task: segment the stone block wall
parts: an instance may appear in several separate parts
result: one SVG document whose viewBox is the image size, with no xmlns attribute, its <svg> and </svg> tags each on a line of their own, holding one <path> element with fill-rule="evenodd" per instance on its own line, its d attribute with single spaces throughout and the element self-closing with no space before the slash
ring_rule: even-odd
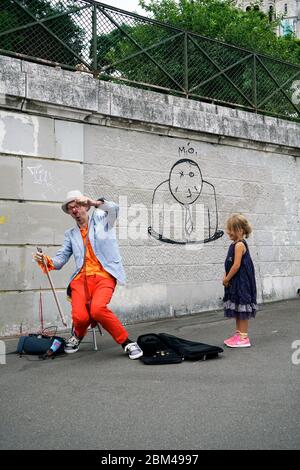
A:
<svg viewBox="0 0 300 470">
<path fill-rule="evenodd" d="M 0 335 L 13 335 L 27 329 L 38 328 L 39 305 L 41 292 L 46 324 L 60 324 L 56 307 L 47 279 L 32 261 L 32 254 L 39 245 L 50 255 L 54 254 L 62 242 L 64 232 L 74 221 L 61 211 L 60 205 L 69 190 L 78 189 L 93 197 L 103 195 L 121 204 L 117 233 L 127 276 L 127 285 L 117 287 L 111 306 L 124 323 L 195 313 L 221 307 L 223 266 L 229 243 L 227 235 L 191 250 L 185 246 L 163 243 L 148 236 L 153 193 L 158 184 L 168 180 L 171 167 L 182 157 L 191 158 L 199 165 L 203 179 L 215 187 L 220 229 L 224 229 L 225 220 L 232 212 L 241 212 L 248 217 L 254 228 L 249 244 L 256 269 L 259 302 L 265 302 L 295 297 L 300 284 L 299 191 L 300 167 L 300 125 L 292 122 L 100 81 L 82 73 L 65 71 L 5 57 L 0 58 Z M 70 305 L 66 300 L 65 289 L 74 266 L 72 261 L 61 271 L 51 274 L 64 310 L 70 322 Z"/>
</svg>

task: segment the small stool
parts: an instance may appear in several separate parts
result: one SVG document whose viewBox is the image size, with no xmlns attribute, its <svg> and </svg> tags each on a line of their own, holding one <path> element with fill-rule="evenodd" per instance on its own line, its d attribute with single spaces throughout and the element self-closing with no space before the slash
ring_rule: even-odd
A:
<svg viewBox="0 0 300 470">
<path fill-rule="evenodd" d="M 97 351 L 98 349 L 96 337 L 96 328 L 98 329 L 100 336 L 103 336 L 103 333 L 101 328 L 99 322 L 96 322 L 92 323 L 90 327 L 89 327 L 87 332 L 92 332 L 93 336 L 94 350 Z"/>
<path fill-rule="evenodd" d="M 92 333 L 93 335 L 93 341 L 86 341 L 81 341 L 81 343 L 91 343 L 93 342 L 94 346 L 94 351 L 97 351 L 98 349 L 96 337 L 96 328 L 97 328 L 100 335 L 101 336 L 103 336 L 103 333 L 100 325 L 99 322 L 93 321 L 89 327 L 87 331 L 87 333 Z M 74 327 L 72 322 L 71 333 L 72 336 L 74 333 Z"/>
</svg>

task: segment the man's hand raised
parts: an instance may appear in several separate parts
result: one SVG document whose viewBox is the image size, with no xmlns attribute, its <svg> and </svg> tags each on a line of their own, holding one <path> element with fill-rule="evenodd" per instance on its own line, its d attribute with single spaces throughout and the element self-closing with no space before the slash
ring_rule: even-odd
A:
<svg viewBox="0 0 300 470">
<path fill-rule="evenodd" d="M 89 210 L 92 206 L 97 208 L 98 207 L 104 203 L 101 201 L 97 201 L 89 198 L 85 196 L 81 196 L 83 197 L 78 198 L 75 200 L 76 204 L 87 207 L 87 210 Z"/>
</svg>

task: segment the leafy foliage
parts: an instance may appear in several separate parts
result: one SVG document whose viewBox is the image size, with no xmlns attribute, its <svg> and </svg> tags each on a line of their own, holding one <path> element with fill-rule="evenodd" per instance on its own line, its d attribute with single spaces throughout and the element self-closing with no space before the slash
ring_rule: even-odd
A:
<svg viewBox="0 0 300 470">
<path fill-rule="evenodd" d="M 248 11 L 244 11 L 234 6 L 233 0 L 196 0 L 192 1 L 188 0 L 140 0 L 140 5 L 151 14 L 154 19 L 169 23 L 173 25 L 204 36 L 215 39 L 260 53 L 267 54 L 275 58 L 295 63 L 300 65 L 300 41 L 291 34 L 286 36 L 280 37 L 276 36 L 276 28 L 279 24 L 281 18 L 270 21 L 269 15 L 267 15 L 261 11 L 253 8 Z"/>
<path fill-rule="evenodd" d="M 84 32 L 75 20 L 76 14 L 75 12 L 72 17 L 70 14 L 74 8 L 74 2 L 55 2 L 48 0 L 19 0 L 17 3 L 12 0 L 1 0 L 0 9 L 0 33 L 8 32 L 0 36 L 0 48 L 7 51 L 21 53 L 33 57 L 64 63 L 70 65 L 74 65 L 78 62 L 78 58 L 74 57 L 74 53 L 80 56 L 83 46 Z M 33 24 L 35 19 L 42 20 L 48 18 L 42 25 L 37 23 Z M 32 23 L 26 28 L 14 31 L 15 28 Z M 46 28 L 56 35 L 60 40 L 56 39 Z M 63 15 L 58 15 L 62 13 L 68 13 Z M 53 19 L 49 18 L 55 16 Z"/>
<path fill-rule="evenodd" d="M 214 100 L 221 102 L 282 115 L 296 119 L 300 114 L 291 101 L 294 77 L 300 79 L 300 69 L 291 63 L 300 64 L 300 52 L 299 41 L 291 35 L 284 37 L 277 37 L 275 31 L 279 21 L 274 21 L 262 12 L 254 8 L 246 12 L 236 8 L 231 0 L 177 0 L 140 0 L 140 5 L 161 23 L 151 23 L 138 19 L 129 25 L 124 22 L 119 28 L 99 37 L 98 62 L 101 69 L 112 79 L 125 79 L 131 82 L 146 84 L 165 89 L 174 94 L 181 93 L 194 98 Z M 291 66 L 268 57 L 289 61 Z M 254 56 L 253 52 L 267 54 L 268 56 Z"/>
</svg>

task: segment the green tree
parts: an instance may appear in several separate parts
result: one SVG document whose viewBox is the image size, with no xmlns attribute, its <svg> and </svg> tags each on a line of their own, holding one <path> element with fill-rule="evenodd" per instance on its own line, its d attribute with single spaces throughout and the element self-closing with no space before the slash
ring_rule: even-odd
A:
<svg viewBox="0 0 300 470">
<path fill-rule="evenodd" d="M 174 31 L 167 28 L 160 28 L 150 23 L 144 23 L 131 26 L 121 23 L 121 28 L 112 30 L 109 34 L 104 34 L 97 37 L 97 47 L 98 53 L 97 60 L 99 69 L 103 71 L 107 70 L 108 74 L 117 77 L 137 82 L 149 83 L 172 88 L 177 84 L 174 81 L 170 80 L 162 70 L 154 64 L 156 61 L 164 67 L 166 66 L 171 75 L 176 75 L 183 74 L 182 47 L 182 40 L 176 44 L 177 52 L 181 58 L 177 61 L 174 53 L 170 61 L 170 43 L 160 45 L 161 41 L 165 40 L 174 35 Z M 141 53 L 142 49 L 149 51 L 148 53 Z M 174 47 L 174 41 L 172 41 L 172 47 Z"/>
<path fill-rule="evenodd" d="M 0 48 L 6 51 L 24 54 L 32 57 L 45 59 L 73 66 L 81 61 L 75 55 L 80 56 L 84 47 L 85 33 L 78 23 L 75 19 L 80 17 L 80 12 L 74 12 L 71 17 L 72 10 L 77 7 L 75 2 L 58 2 L 53 4 L 50 0 L 19 0 L 16 2 L 13 0 L 1 0 L 0 7 Z M 14 29 L 34 22 L 34 18 L 41 20 L 46 18 L 50 18 L 43 23 L 45 27 L 38 24 L 32 25 L 22 29 Z M 55 34 L 64 44 L 55 38 L 48 30 Z M 63 15 L 57 14 L 67 13 Z"/>
<path fill-rule="evenodd" d="M 126 34 L 116 29 L 106 36 L 102 36 L 98 43 L 102 48 L 98 58 L 100 67 L 104 63 L 104 69 L 109 78 L 124 79 L 132 82 L 155 86 L 174 94 L 181 94 L 198 99 L 206 99 L 260 110 L 296 118 L 300 114 L 287 97 L 291 98 L 293 91 L 293 79 L 299 79 L 299 67 L 293 66 L 300 63 L 300 52 L 299 41 L 292 35 L 277 38 L 275 30 L 280 19 L 273 21 L 269 16 L 254 8 L 246 12 L 236 8 L 231 0 L 177 0 L 140 0 L 140 4 L 160 24 L 139 20 L 126 27 Z M 282 60 L 289 61 L 291 66 L 281 62 Z M 258 53 L 267 55 L 256 56 Z"/>
<path fill-rule="evenodd" d="M 117 58 L 122 57 L 127 54 L 124 50 L 124 34 L 120 30 L 116 28 L 108 34 L 102 34 L 97 36 L 97 67 L 102 68 L 112 63 Z M 132 28 L 126 24 L 122 24 L 122 30 L 129 34 Z M 90 53 L 91 58 L 93 53 L 92 46 L 91 44 Z"/>
<path fill-rule="evenodd" d="M 267 54 L 275 58 L 295 63 L 300 65 L 300 41 L 292 34 L 282 37 L 277 37 L 276 30 L 281 18 L 274 19 L 270 22 L 270 16 L 255 8 L 251 8 L 248 12 L 235 7 L 233 0 L 196 0 L 192 1 L 188 0 L 140 0 L 140 5 L 151 14 L 154 19 L 169 23 L 180 28 L 211 38 L 215 39 L 260 53 Z"/>
</svg>

